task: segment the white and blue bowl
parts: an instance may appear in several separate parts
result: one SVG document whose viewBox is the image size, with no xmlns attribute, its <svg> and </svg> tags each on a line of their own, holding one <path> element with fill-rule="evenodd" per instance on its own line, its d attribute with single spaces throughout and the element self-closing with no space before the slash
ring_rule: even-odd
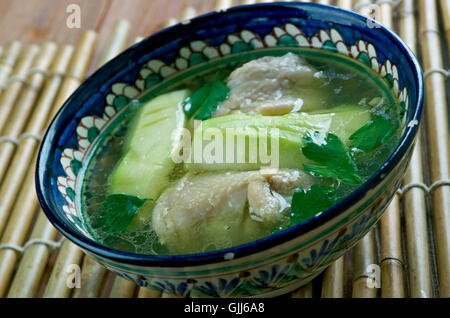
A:
<svg viewBox="0 0 450 318">
<path fill-rule="evenodd" d="M 273 296 L 291 291 L 310 281 L 363 237 L 379 219 L 400 185 L 414 146 L 423 103 L 423 80 L 419 63 L 411 51 L 393 32 L 359 15 L 333 7 L 309 3 L 294 3 L 290 2 L 242 6 L 208 14 L 163 30 L 125 51 L 88 78 L 65 103 L 54 119 L 44 138 L 37 162 L 36 186 L 40 202 L 49 219 L 61 233 L 110 270 L 140 285 L 182 296 L 242 297 L 253 296 Z M 345 55 L 371 68 L 390 86 L 405 108 L 404 119 L 405 127 L 398 146 L 386 162 L 370 179 L 342 201 L 312 219 L 257 241 L 224 250 L 190 255 L 142 255 L 128 253 L 106 247 L 93 240 L 76 203 L 77 192 L 83 179 L 83 170 L 89 153 L 97 144 L 106 128 L 136 99 L 144 93 L 157 88 L 186 74 L 243 54 L 261 54 L 270 50 L 294 50 L 299 48 L 314 48 L 332 55 Z"/>
</svg>

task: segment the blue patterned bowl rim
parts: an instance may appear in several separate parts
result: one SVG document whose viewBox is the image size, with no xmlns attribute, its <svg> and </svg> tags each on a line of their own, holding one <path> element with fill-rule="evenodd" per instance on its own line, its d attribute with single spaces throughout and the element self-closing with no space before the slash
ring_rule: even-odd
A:
<svg viewBox="0 0 450 318">
<path fill-rule="evenodd" d="M 357 20 L 367 24 L 367 18 L 358 14 L 335 7 L 312 3 L 277 2 L 273 3 L 265 3 L 249 6 L 237 6 L 224 11 L 216 11 L 192 19 L 188 25 L 178 24 L 160 31 L 128 49 L 99 69 L 85 81 L 81 85 L 64 104 L 55 117 L 45 135 L 39 151 L 36 168 L 36 183 L 37 195 L 43 209 L 51 223 L 65 236 L 84 249 L 102 257 L 123 263 L 141 266 L 151 266 L 184 267 L 223 262 L 225 254 L 232 253 L 235 259 L 269 249 L 302 235 L 322 225 L 343 213 L 366 193 L 377 186 L 393 169 L 403 158 L 415 139 L 419 125 L 408 125 L 396 149 L 382 167 L 367 181 L 355 191 L 338 203 L 317 216 L 297 225 L 267 237 L 242 245 L 226 249 L 211 252 L 185 255 L 146 255 L 129 253 L 112 249 L 93 241 L 70 228 L 51 207 L 52 200 L 51 183 L 47 180 L 52 168 L 47 164 L 52 147 L 52 143 L 61 135 L 61 124 L 67 120 L 68 110 L 77 106 L 76 101 L 80 100 L 81 96 L 92 87 L 97 77 L 104 77 L 113 66 L 119 61 L 125 59 L 140 46 L 144 44 L 155 45 L 184 32 L 186 27 L 200 25 L 205 22 L 222 18 L 229 13 L 250 10 L 276 10 L 281 7 L 306 10 L 326 9 L 332 13 L 341 17 L 346 16 L 351 20 Z M 423 105 L 424 92 L 423 75 L 419 62 L 413 53 L 401 39 L 392 31 L 380 25 L 376 32 L 383 32 L 386 38 L 397 46 L 405 57 L 415 77 L 416 97 L 416 102 L 412 107 L 408 121 L 420 122 Z"/>
</svg>

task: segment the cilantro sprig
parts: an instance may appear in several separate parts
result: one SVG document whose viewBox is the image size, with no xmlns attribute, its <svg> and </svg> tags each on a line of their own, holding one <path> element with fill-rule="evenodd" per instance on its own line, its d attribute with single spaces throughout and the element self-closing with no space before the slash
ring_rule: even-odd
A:
<svg viewBox="0 0 450 318">
<path fill-rule="evenodd" d="M 322 186 L 316 184 L 311 186 L 308 190 L 300 189 L 293 194 L 291 206 L 291 210 L 289 224 L 272 229 L 271 233 L 274 234 L 286 228 L 293 226 L 311 218 L 322 212 L 335 204 L 342 199 L 337 194 L 337 189 L 332 187 Z"/>
<path fill-rule="evenodd" d="M 305 157 L 318 164 L 303 164 L 304 171 L 309 173 L 314 176 L 322 178 L 334 178 L 341 182 L 349 184 L 357 185 L 362 183 L 362 179 L 359 176 L 356 164 L 351 152 L 346 147 L 344 143 L 335 135 L 329 132 L 327 136 L 317 131 L 307 131 L 304 137 L 304 146 L 302 147 L 302 151 Z"/>
<path fill-rule="evenodd" d="M 350 148 L 354 148 L 368 152 L 372 151 L 378 147 L 387 143 L 393 137 L 395 132 L 400 125 L 400 119 L 396 104 L 393 104 L 386 108 L 385 112 L 377 116 L 371 121 L 359 129 L 348 138 L 351 140 Z"/>
<path fill-rule="evenodd" d="M 356 148 L 368 152 L 373 150 L 379 146 L 387 143 L 393 135 L 394 131 L 390 120 L 382 116 L 378 115 L 371 121 L 359 129 L 353 134 L 348 138 L 352 141 L 350 145 L 351 148 Z"/>
<path fill-rule="evenodd" d="M 322 186 L 316 184 L 306 191 L 306 192 L 302 189 L 295 192 L 292 199 L 291 212 L 291 217 L 290 221 L 291 225 L 297 224 L 303 221 L 311 218 L 330 207 L 339 201 L 340 199 L 337 195 L 337 188 Z"/>
<path fill-rule="evenodd" d="M 217 77 L 213 82 L 202 87 L 196 91 L 181 104 L 186 114 L 189 116 L 196 114 L 194 118 L 200 120 L 205 120 L 211 118 L 212 114 L 217 108 L 220 102 L 221 102 L 227 98 L 230 91 L 230 89 Z"/>
<path fill-rule="evenodd" d="M 96 226 L 101 228 L 106 231 L 117 234 L 125 231 L 140 208 L 147 200 L 145 200 L 132 196 L 121 194 L 112 194 L 107 197 L 102 205 L 101 216 Z"/>
</svg>

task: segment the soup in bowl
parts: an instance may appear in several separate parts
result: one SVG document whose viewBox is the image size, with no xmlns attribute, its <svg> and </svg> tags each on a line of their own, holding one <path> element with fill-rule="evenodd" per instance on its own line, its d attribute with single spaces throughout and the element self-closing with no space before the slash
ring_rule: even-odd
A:
<svg viewBox="0 0 450 318">
<path fill-rule="evenodd" d="M 37 163 L 37 192 L 42 205 L 52 223 L 66 236 L 110 270 L 143 286 L 182 296 L 246 297 L 251 296 L 272 296 L 291 291 L 310 281 L 363 237 L 375 224 L 399 187 L 414 145 L 422 107 L 423 89 L 421 70 L 413 54 L 397 36 L 383 27 L 371 28 L 364 17 L 329 6 L 300 3 L 279 3 L 238 7 L 205 15 L 162 31 L 127 50 L 87 79 L 63 106 L 46 133 Z"/>
</svg>

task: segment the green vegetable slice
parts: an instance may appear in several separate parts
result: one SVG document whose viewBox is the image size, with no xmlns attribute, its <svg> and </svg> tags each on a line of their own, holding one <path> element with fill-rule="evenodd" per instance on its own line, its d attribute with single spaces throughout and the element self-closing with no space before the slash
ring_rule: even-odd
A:
<svg viewBox="0 0 450 318">
<path fill-rule="evenodd" d="M 113 172 L 111 179 L 111 194 L 124 194 L 138 197 L 142 199 L 156 199 L 169 183 L 169 176 L 175 166 L 171 155 L 177 150 L 180 142 L 179 138 L 172 138 L 174 132 L 184 127 L 186 117 L 180 105 L 190 94 L 190 90 L 177 90 L 157 97 L 143 104 L 135 120 L 135 124 L 129 130 L 124 155 Z"/>
</svg>

